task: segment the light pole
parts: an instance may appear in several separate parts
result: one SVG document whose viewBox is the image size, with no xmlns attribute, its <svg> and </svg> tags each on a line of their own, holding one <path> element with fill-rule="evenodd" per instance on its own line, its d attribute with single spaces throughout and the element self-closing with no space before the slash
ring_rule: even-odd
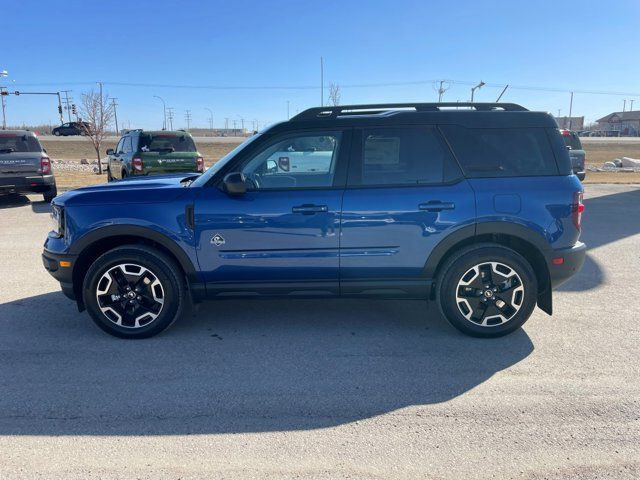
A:
<svg viewBox="0 0 640 480">
<path fill-rule="evenodd" d="M 213 113 L 211 109 L 207 107 L 203 107 L 210 113 L 209 124 L 210 122 L 210 128 L 213 133 Z"/>
<path fill-rule="evenodd" d="M 3 94 L 0 98 L 1 98 L 2 111 L 3 119 L 3 127 L 2 125 L 3 130 L 6 129 L 6 112 L 5 101 L 5 97 Z M 9 75 L 8 74 L 7 70 L 3 70 L 1 71 L 0 72 L 0 78 L 6 77 Z M 2 90 L 2 88 L 0 88 L 0 93 Z"/>
<path fill-rule="evenodd" d="M 163 104 L 163 126 L 162 130 L 166 130 L 166 106 L 165 102 L 160 96 L 154 95 L 153 96 L 154 98 L 158 98 Z"/>
<path fill-rule="evenodd" d="M 474 87 L 471 88 L 471 100 L 472 104 L 474 100 L 474 94 L 476 89 L 479 89 L 485 85 L 485 82 L 481 81 L 480 82 L 480 83 Z"/>
</svg>

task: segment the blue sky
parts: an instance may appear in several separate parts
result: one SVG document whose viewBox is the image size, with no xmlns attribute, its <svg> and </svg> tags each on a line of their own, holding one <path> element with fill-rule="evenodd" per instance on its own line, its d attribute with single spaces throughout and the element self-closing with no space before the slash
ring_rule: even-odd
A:
<svg viewBox="0 0 640 480">
<path fill-rule="evenodd" d="M 45 2 L 4 0 L 0 38 L 0 69 L 10 73 L 0 84 L 12 90 L 34 91 L 70 89 L 77 103 L 82 92 L 95 87 L 95 81 L 105 82 L 104 90 L 118 99 L 120 127 L 158 128 L 162 121 L 162 103 L 152 95 L 160 95 L 175 112 L 174 128 L 184 127 L 184 110 L 191 110 L 193 126 L 208 126 L 207 107 L 213 110 L 215 126 L 223 126 L 225 117 L 248 126 L 256 118 L 261 124 L 286 119 L 288 100 L 291 113 L 320 103 L 319 57 L 325 57 L 325 86 L 332 82 L 342 85 L 342 103 L 438 100 L 434 79 L 452 79 L 443 100 L 469 100 L 469 82 L 485 81 L 489 85 L 476 92 L 476 101 L 495 101 L 503 84 L 564 90 L 622 92 L 626 95 L 575 94 L 573 113 L 592 120 L 623 107 L 623 99 L 633 99 L 640 110 L 640 42 L 636 36 L 640 22 L 640 4 L 637 0 L 609 2 L 597 1 L 370 1 L 181 1 L 100 2 L 84 1 Z M 56 101 L 51 97 L 8 97 L 7 119 L 10 124 L 57 122 Z M 509 88 L 502 100 L 523 103 L 527 108 L 569 114 L 569 93 Z M 392 83 L 404 85 L 369 86 Z"/>
</svg>

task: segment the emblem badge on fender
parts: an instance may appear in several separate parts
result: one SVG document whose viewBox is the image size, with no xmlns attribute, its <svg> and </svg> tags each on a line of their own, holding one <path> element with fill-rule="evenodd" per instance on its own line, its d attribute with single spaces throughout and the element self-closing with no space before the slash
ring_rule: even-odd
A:
<svg viewBox="0 0 640 480">
<path fill-rule="evenodd" d="M 218 247 L 225 244 L 225 239 L 220 234 L 216 233 L 211 239 L 210 243 Z"/>
</svg>

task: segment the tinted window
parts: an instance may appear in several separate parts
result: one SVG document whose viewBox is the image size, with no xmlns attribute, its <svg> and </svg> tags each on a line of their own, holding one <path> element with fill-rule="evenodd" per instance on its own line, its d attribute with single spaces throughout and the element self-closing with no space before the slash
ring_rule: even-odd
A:
<svg viewBox="0 0 640 480">
<path fill-rule="evenodd" d="M 442 183 L 445 178 L 450 179 L 458 176 L 448 172 L 452 168 L 450 155 L 435 129 L 428 127 L 402 127 L 398 128 L 376 128 L 362 129 L 362 157 L 360 162 L 355 162 L 349 176 L 349 185 L 413 185 Z"/>
<path fill-rule="evenodd" d="M 467 177 L 505 177 L 551 175 L 558 175 L 558 169 L 545 130 L 541 128 L 469 129 L 460 126 L 448 125 L 442 128 Z"/>
<path fill-rule="evenodd" d="M 140 137 L 139 146 L 139 150 L 144 152 L 148 151 L 153 152 L 171 152 L 175 151 L 180 152 L 196 152 L 196 148 L 192 138 L 187 135 L 153 134 L 142 134 Z"/>
<path fill-rule="evenodd" d="M 279 141 L 267 147 L 250 159 L 241 170 L 248 178 L 249 188 L 260 189 L 331 187 L 333 183 L 333 178 L 340 140 L 340 134 L 336 133 L 318 135 L 305 133 Z"/>
<path fill-rule="evenodd" d="M 4 135 L 0 134 L 0 154 L 16 152 L 41 152 L 42 149 L 37 139 L 31 135 Z"/>
</svg>

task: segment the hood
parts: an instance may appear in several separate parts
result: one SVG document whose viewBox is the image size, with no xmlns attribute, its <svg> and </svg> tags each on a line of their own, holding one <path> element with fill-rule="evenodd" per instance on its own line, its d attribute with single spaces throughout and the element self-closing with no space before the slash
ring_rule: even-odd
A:
<svg viewBox="0 0 640 480">
<path fill-rule="evenodd" d="M 194 175 L 180 174 L 182 175 L 140 177 L 84 187 L 68 191 L 55 198 L 54 203 L 61 206 L 90 205 L 160 203 L 170 202 L 186 194 L 189 189 L 181 181 Z"/>
</svg>

